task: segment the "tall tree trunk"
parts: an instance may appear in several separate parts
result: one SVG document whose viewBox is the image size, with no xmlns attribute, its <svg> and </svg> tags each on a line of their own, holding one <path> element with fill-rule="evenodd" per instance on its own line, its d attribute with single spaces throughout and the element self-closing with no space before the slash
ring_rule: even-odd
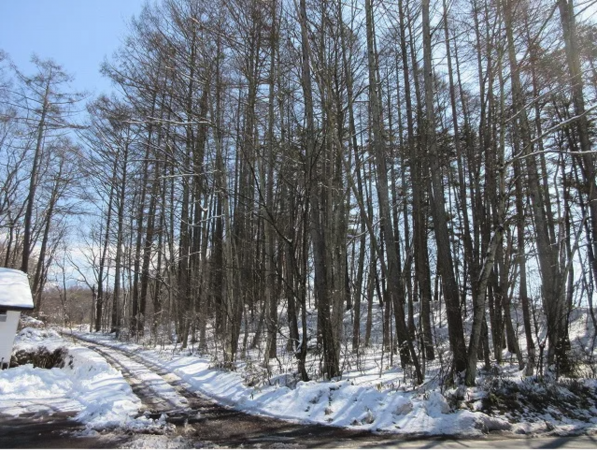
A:
<svg viewBox="0 0 597 450">
<path fill-rule="evenodd" d="M 399 266 L 398 256 L 396 251 L 393 227 L 391 221 L 391 212 L 389 204 L 389 199 L 385 145 L 381 101 L 377 79 L 377 64 L 374 46 L 374 32 L 372 0 L 365 0 L 365 6 L 369 79 L 369 96 L 372 120 L 373 140 L 372 149 L 375 157 L 376 167 L 377 187 L 380 215 L 380 224 L 383 230 L 388 263 L 387 267 L 388 287 L 392 304 L 395 309 L 396 319 L 396 329 L 400 351 L 401 362 L 403 366 L 412 363 L 415 367 L 417 383 L 422 383 L 424 378 L 420 368 L 419 361 L 405 323 L 404 298 L 400 294 L 404 294 Z"/>
<path fill-rule="evenodd" d="M 325 231 L 326 211 L 321 199 L 323 180 L 319 171 L 315 143 L 315 132 L 313 99 L 311 81 L 311 70 L 310 66 L 311 54 L 308 31 L 308 20 L 305 0 L 300 0 L 299 18 L 301 30 L 302 58 L 301 81 L 304 95 L 306 128 L 306 167 L 310 207 L 310 227 L 313 246 L 313 257 L 315 272 L 314 286 L 318 305 L 318 315 L 321 326 L 324 361 L 323 373 L 330 379 L 340 375 L 340 362 L 334 337 L 331 313 L 330 281 L 328 275 L 327 249 Z"/>
<path fill-rule="evenodd" d="M 432 213 L 436 237 L 438 266 L 442 280 L 446 305 L 449 333 L 449 338 L 453 356 L 453 367 L 456 373 L 464 372 L 467 367 L 467 361 L 462 318 L 460 309 L 458 289 L 454 273 L 444 200 L 444 190 L 442 178 L 442 169 L 440 163 L 443 159 L 438 150 L 436 140 L 433 84 L 434 76 L 432 64 L 430 19 L 429 12 L 429 0 L 422 0 L 422 7 L 425 93 L 426 117 L 426 124 L 425 131 L 431 166 L 432 190 Z"/>
<path fill-rule="evenodd" d="M 32 166 L 29 185 L 23 228 L 23 244 L 21 270 L 26 273 L 28 272 L 31 247 L 32 220 L 33 218 L 33 208 L 36 198 L 36 193 L 38 185 L 38 170 L 42 154 L 46 123 L 46 117 L 51 106 L 49 101 L 50 93 L 50 88 L 51 78 L 48 78 L 46 83 L 41 112 L 40 120 L 38 126 L 35 149 Z"/>
<path fill-rule="evenodd" d="M 117 188 L 117 233 L 115 245 L 116 251 L 114 262 L 115 267 L 112 310 L 111 321 L 111 332 L 115 332 L 117 336 L 119 335 L 122 321 L 120 305 L 121 286 L 124 237 L 125 205 L 128 171 L 129 145 L 129 131 L 127 128 L 125 139 L 121 149 L 118 149 L 117 159 L 121 167 L 120 179 Z"/>
</svg>

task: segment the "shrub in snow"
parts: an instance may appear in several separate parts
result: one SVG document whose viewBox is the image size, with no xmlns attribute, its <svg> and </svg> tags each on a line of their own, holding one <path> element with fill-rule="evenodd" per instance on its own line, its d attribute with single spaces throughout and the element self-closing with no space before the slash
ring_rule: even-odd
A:
<svg viewBox="0 0 597 450">
<path fill-rule="evenodd" d="M 264 375 L 265 380 L 261 382 L 263 385 L 272 386 L 288 387 L 288 388 L 292 389 L 296 388 L 296 386 L 299 380 L 294 374 L 282 374 L 270 376 L 266 372 Z M 251 385 L 247 383 L 247 386 L 253 386 Z"/>
<path fill-rule="evenodd" d="M 467 395 L 468 391 L 467 387 L 463 385 L 457 387 L 445 390 L 443 394 L 447 401 L 450 406 L 451 410 L 464 409 L 469 409 L 466 400 L 468 396 L 470 400 L 470 395 Z"/>
<path fill-rule="evenodd" d="M 39 320 L 27 315 L 23 314 L 21 314 L 19 324 L 19 330 L 29 327 L 30 328 L 45 328 L 45 324 L 43 321 Z"/>
<path fill-rule="evenodd" d="M 597 391 L 593 388 L 576 380 L 563 380 L 559 382 L 541 380 L 530 376 L 521 382 L 515 382 L 511 380 L 499 379 L 494 379 L 486 384 L 487 395 L 482 400 L 482 410 L 491 415 L 498 413 L 504 414 L 508 413 L 511 418 L 523 418 L 527 421 L 529 417 L 536 419 L 549 416 L 550 420 L 554 420 L 566 422 L 570 419 L 586 421 L 593 419 L 595 410 L 590 410 L 597 403 Z"/>
<path fill-rule="evenodd" d="M 64 368 L 67 364 L 72 368 L 72 357 L 69 357 L 68 350 L 64 347 L 59 347 L 53 350 L 50 350 L 44 346 L 27 349 L 16 350 L 13 354 L 11 360 L 11 367 L 16 367 L 30 364 L 37 368 L 47 369 L 56 368 Z"/>
<path fill-rule="evenodd" d="M 32 343 L 44 342 L 50 340 L 60 340 L 62 339 L 58 332 L 52 329 L 47 329 L 31 327 L 24 327 L 17 335 L 16 340 L 17 344 Z"/>
</svg>

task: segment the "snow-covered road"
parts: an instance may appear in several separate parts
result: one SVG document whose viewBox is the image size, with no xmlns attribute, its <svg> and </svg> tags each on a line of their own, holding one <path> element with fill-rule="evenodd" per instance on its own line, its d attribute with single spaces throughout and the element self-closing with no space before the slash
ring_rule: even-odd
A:
<svg viewBox="0 0 597 450">
<path fill-rule="evenodd" d="M 161 376 L 149 369 L 146 365 L 134 360 L 133 357 L 128 356 L 121 351 L 117 351 L 108 347 L 95 344 L 91 344 L 80 340 L 79 342 L 91 350 L 97 352 L 102 356 L 115 368 L 121 371 L 137 396 L 142 400 L 145 408 L 152 412 L 158 413 L 167 412 L 184 412 L 189 409 L 189 401 L 179 393 L 173 384 L 179 381 L 179 378 L 172 374 Z"/>
</svg>

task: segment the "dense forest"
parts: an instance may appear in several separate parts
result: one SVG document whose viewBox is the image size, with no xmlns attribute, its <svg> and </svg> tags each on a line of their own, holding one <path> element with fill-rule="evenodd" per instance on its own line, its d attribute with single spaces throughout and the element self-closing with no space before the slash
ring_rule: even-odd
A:
<svg viewBox="0 0 597 450">
<path fill-rule="evenodd" d="M 370 345 L 374 308 L 382 312 L 382 351 L 391 354 L 417 385 L 425 380 L 427 366 L 440 359 L 451 369 L 445 379 L 473 385 L 478 371 L 511 355 L 527 374 L 569 375 L 582 357 L 594 360 L 595 331 L 590 346 L 579 348 L 569 337 L 571 312 L 582 309 L 597 330 L 594 304 L 597 275 L 597 153 L 592 147 L 597 89 L 597 27 L 592 20 L 593 1 L 575 5 L 571 0 L 322 0 L 165 0 L 147 5 L 130 23 L 129 33 L 100 70 L 113 81 L 114 92 L 94 98 L 70 90 L 68 70 L 50 59 L 34 58 L 36 70 L 27 75 L 0 52 L 0 265 L 29 272 L 38 315 L 47 307 L 46 299 L 57 292 L 65 303 L 69 289 L 89 292 L 90 327 L 139 339 L 169 339 L 214 355 L 223 367 L 231 367 L 256 347 L 266 368 L 282 352 L 294 355 L 297 375 L 301 379 L 340 377 L 344 353 L 357 354 Z M 308 355 L 317 355 L 319 366 L 306 365 Z"/>
</svg>

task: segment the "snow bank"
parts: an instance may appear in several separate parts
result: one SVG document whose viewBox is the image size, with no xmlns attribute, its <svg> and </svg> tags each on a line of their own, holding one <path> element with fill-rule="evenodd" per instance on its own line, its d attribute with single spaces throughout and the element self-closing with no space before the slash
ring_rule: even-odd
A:
<svg viewBox="0 0 597 450">
<path fill-rule="evenodd" d="M 111 367 L 100 355 L 83 347 L 71 347 L 68 354 L 73 357 L 73 364 L 63 370 L 73 381 L 73 389 L 72 394 L 84 407 L 76 418 L 92 428 L 106 428 L 122 426 L 131 421 L 133 416 L 137 414 L 142 404 L 120 372 Z"/>
<path fill-rule="evenodd" d="M 481 435 L 482 413 L 474 413 L 467 411 L 451 412 L 446 400 L 439 392 L 434 391 L 429 394 L 414 395 L 410 392 L 387 389 L 378 390 L 370 385 L 356 385 L 349 380 L 334 382 L 299 382 L 294 389 L 283 386 L 265 386 L 254 388 L 243 385 L 241 375 L 234 372 L 224 372 L 210 369 L 209 361 L 190 357 L 174 358 L 165 364 L 165 368 L 174 372 L 197 390 L 223 403 L 244 411 L 279 417 L 284 419 L 379 431 L 434 435 L 438 434 Z"/>
<path fill-rule="evenodd" d="M 77 412 L 76 419 L 87 424 L 89 428 L 100 429 L 130 425 L 135 426 L 133 417 L 138 413 L 141 403 L 121 374 L 110 366 L 101 356 L 90 350 L 63 339 L 55 330 L 31 328 L 25 328 L 18 334 L 15 345 L 15 351 L 22 350 L 30 351 L 43 346 L 51 351 L 64 346 L 68 351 L 68 361 L 63 368 L 42 369 L 36 368 L 29 364 L 0 372 L 0 413 L 18 416 L 25 413 L 52 414 L 59 412 Z"/>
<path fill-rule="evenodd" d="M 479 436 L 492 431 L 531 435 L 547 433 L 568 434 L 586 433 L 591 434 L 597 432 L 597 407 L 588 407 L 583 410 L 573 402 L 559 409 L 551 406 L 544 413 L 538 408 L 526 408 L 520 413 L 508 408 L 520 408 L 524 401 L 533 401 L 533 396 L 518 392 L 527 384 L 540 393 L 542 388 L 531 379 L 525 379 L 519 369 L 498 376 L 488 375 L 474 388 L 459 387 L 441 391 L 437 379 L 430 378 L 430 382 L 416 388 L 404 384 L 402 371 L 394 369 L 384 371 L 374 370 L 346 372 L 341 380 L 328 382 L 315 381 L 295 383 L 291 375 L 279 374 L 260 384 L 252 374 L 255 368 L 247 364 L 239 364 L 235 372 L 223 371 L 214 367 L 213 361 L 206 358 L 192 355 L 187 349 L 184 354 L 171 347 L 166 347 L 161 351 L 118 341 L 111 335 L 76 332 L 78 337 L 131 353 L 155 367 L 178 376 L 195 391 L 232 408 L 253 414 L 269 416 L 302 423 L 317 423 L 355 429 L 415 436 Z M 493 379 L 499 386 L 508 383 L 518 386 L 511 394 L 497 392 L 498 407 L 487 409 L 488 397 L 494 391 L 487 385 Z M 584 380 L 581 385 L 594 390 L 597 381 Z M 517 401 L 513 404 L 502 403 L 511 397 Z M 567 408 L 575 408 L 567 415 L 563 413 Z M 576 393 L 582 396 L 582 389 Z"/>
<path fill-rule="evenodd" d="M 0 372 L 0 395 L 4 403 L 9 400 L 14 399 L 37 399 L 52 398 L 58 396 L 66 396 L 72 389 L 72 380 L 66 378 L 60 369 L 40 370 L 35 368 L 30 364 L 22 366 Z"/>
</svg>

